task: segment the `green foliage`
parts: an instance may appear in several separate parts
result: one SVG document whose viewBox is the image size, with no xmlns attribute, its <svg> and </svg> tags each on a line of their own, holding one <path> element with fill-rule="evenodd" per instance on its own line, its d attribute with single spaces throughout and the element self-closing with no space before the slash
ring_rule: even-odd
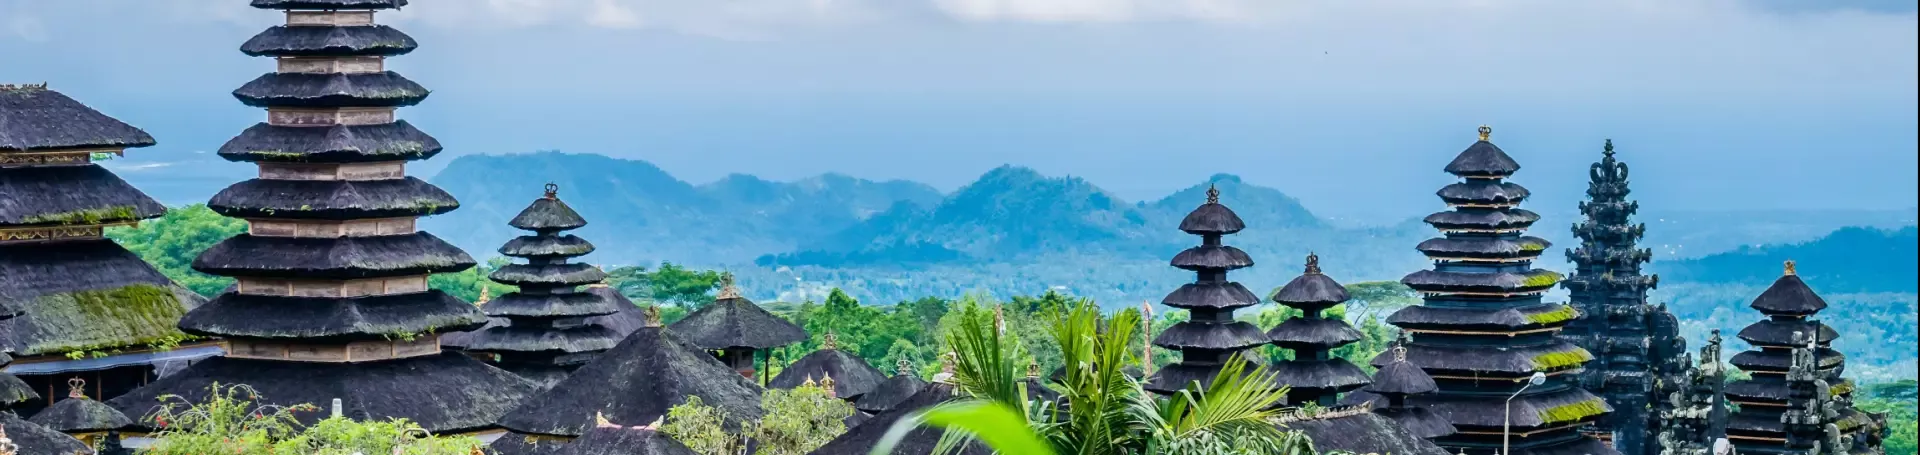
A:
<svg viewBox="0 0 1920 455">
<path fill-rule="evenodd" d="M 483 445 L 479 440 L 466 437 L 436 437 L 404 419 L 375 422 L 361 422 L 338 417 L 322 420 L 311 426 L 300 426 L 298 414 L 320 411 L 309 403 L 284 407 L 256 403 L 260 398 L 252 388 L 244 385 L 225 387 L 214 383 L 205 402 L 192 403 L 176 395 L 160 396 L 161 406 L 144 418 L 158 428 L 153 446 L 143 453 L 149 455 L 204 455 L 208 454 L 299 455 L 399 454 L 406 455 L 469 455 Z"/>
<path fill-rule="evenodd" d="M 1547 312 L 1526 314 L 1530 323 L 1543 325 L 1569 321 L 1575 318 L 1579 314 L 1572 306 L 1560 305 L 1557 309 Z"/>
<path fill-rule="evenodd" d="M 190 269 L 191 262 L 203 251 L 226 238 L 246 231 L 246 223 L 239 219 L 221 216 L 200 203 L 183 207 L 169 209 L 161 218 L 145 221 L 138 228 L 117 227 L 108 229 L 106 235 L 151 264 L 176 283 L 204 296 L 215 296 L 233 283 L 233 278 L 210 276 Z"/>
<path fill-rule="evenodd" d="M 90 357 L 104 357 L 123 349 L 136 349 L 174 345 L 190 337 L 176 328 L 177 321 L 185 312 L 185 307 L 172 289 L 141 283 L 116 288 L 89 290 L 44 296 L 38 299 L 35 315 L 35 325 L 58 336 L 46 338 L 42 343 L 26 347 L 25 352 L 42 353 L 66 352 L 69 358 Z"/>
<path fill-rule="evenodd" d="M 1589 417 L 1600 415 L 1606 413 L 1606 405 L 1600 397 L 1587 400 L 1549 408 L 1538 412 L 1538 417 L 1547 424 L 1577 421 Z"/>
<path fill-rule="evenodd" d="M 725 411 L 705 404 L 698 396 L 689 396 L 685 402 L 670 409 L 660 431 L 681 442 L 701 455 L 741 455 L 745 449 L 745 440 L 724 430 L 724 426 L 730 422 Z"/>
<path fill-rule="evenodd" d="M 983 444 L 997 453 L 1008 454 L 1052 455 L 1056 453 L 1040 436 L 1036 431 L 1028 426 L 1026 418 L 1018 411 L 1002 403 L 978 400 L 973 400 L 940 405 L 913 415 L 897 424 L 888 431 L 869 453 L 873 455 L 886 455 L 916 427 L 922 425 L 959 430 L 967 434 L 976 435 Z"/>
<path fill-rule="evenodd" d="M 1535 355 L 1531 360 L 1535 369 L 1541 371 L 1549 371 L 1576 366 L 1593 359 L 1592 355 L 1583 349 L 1571 350 L 1573 351 L 1552 352 Z"/>
<path fill-rule="evenodd" d="M 855 412 L 850 404 L 834 397 L 821 387 L 809 384 L 790 390 L 770 389 L 763 392 L 761 403 L 763 418 L 758 421 L 734 421 L 722 410 L 706 405 L 696 396 L 689 396 L 686 402 L 670 409 L 660 430 L 703 455 L 744 455 L 749 439 L 758 446 L 753 455 L 805 455 L 847 431 L 843 420 Z M 724 428 L 742 428 L 745 432 L 730 432 Z"/>
<path fill-rule="evenodd" d="M 515 291 L 514 287 L 493 282 L 486 277 L 502 266 L 508 265 L 510 261 L 502 257 L 495 257 L 477 266 L 460 272 L 437 274 L 429 277 L 428 284 L 430 288 L 439 290 L 468 302 L 477 302 L 482 289 L 485 288 L 493 298 Z"/>
</svg>

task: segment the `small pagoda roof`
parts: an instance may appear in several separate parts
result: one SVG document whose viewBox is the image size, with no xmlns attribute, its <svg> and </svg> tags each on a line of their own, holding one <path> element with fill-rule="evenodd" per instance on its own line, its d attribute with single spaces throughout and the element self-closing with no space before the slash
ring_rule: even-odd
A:
<svg viewBox="0 0 1920 455">
<path fill-rule="evenodd" d="M 559 264 L 510 264 L 500 267 L 489 274 L 489 279 L 498 283 L 515 286 L 577 286 L 601 282 L 609 276 L 605 272 L 592 264 L 580 263 L 561 263 Z"/>
<path fill-rule="evenodd" d="M 1344 359 L 1332 358 L 1327 360 L 1293 360 L 1278 362 L 1266 368 L 1275 375 L 1274 387 L 1289 386 L 1293 388 L 1294 398 L 1304 394 L 1313 394 L 1338 393 L 1353 390 L 1369 384 L 1370 380 L 1367 374 L 1357 366 Z"/>
<path fill-rule="evenodd" d="M 1747 372 L 1772 372 L 1779 373 L 1788 371 L 1792 364 L 1792 356 L 1791 351 L 1784 349 L 1757 349 L 1738 353 L 1729 358 L 1729 363 Z M 1845 356 L 1838 351 L 1827 347 L 1818 347 L 1814 353 L 1819 369 L 1825 370 L 1844 366 Z"/>
<path fill-rule="evenodd" d="M 410 176 L 400 179 L 366 180 L 299 180 L 251 179 L 239 182 L 222 190 L 209 200 L 208 207 L 216 212 L 229 217 L 248 218 L 336 220 L 429 216 L 453 211 L 461 205 L 455 198 L 438 187 Z"/>
<path fill-rule="evenodd" d="M 266 237 L 242 233 L 214 245 L 195 259 L 192 269 L 212 275 L 274 277 L 312 279 L 348 279 L 460 272 L 476 264 L 464 251 L 422 230 L 411 234 L 390 236 L 319 238 Z"/>
<path fill-rule="evenodd" d="M 607 424 L 600 424 L 586 430 L 580 437 L 568 443 L 554 455 L 699 455 L 695 451 L 668 435 L 647 427 L 623 426 Z"/>
<path fill-rule="evenodd" d="M 1197 308 L 1232 309 L 1248 307 L 1260 304 L 1260 299 L 1240 283 L 1228 281 L 1192 283 L 1185 284 L 1168 294 L 1161 303 L 1171 307 L 1188 309 Z"/>
<path fill-rule="evenodd" d="M 66 399 L 56 401 L 54 404 L 32 416 L 29 421 L 40 425 L 52 430 L 70 434 L 116 431 L 131 426 L 132 422 L 126 415 L 106 404 L 81 395 L 77 391 Z M 84 382 L 77 379 L 73 380 L 77 387 L 84 387 Z"/>
<path fill-rule="evenodd" d="M 1223 245 L 1211 246 L 1203 245 L 1189 248 L 1178 253 L 1170 262 L 1173 267 L 1194 271 L 1219 270 L 1232 270 L 1253 266 L 1254 262 L 1245 252 L 1235 247 Z"/>
<path fill-rule="evenodd" d="M 1466 210 L 1437 212 L 1429 215 L 1423 219 L 1424 222 L 1441 230 L 1512 230 L 1525 229 L 1541 219 L 1537 213 L 1517 208 L 1495 210 Z"/>
<path fill-rule="evenodd" d="M 472 334 L 463 347 L 468 351 L 567 354 L 598 352 L 613 348 L 621 338 L 610 329 L 592 323 L 580 326 L 564 328 L 503 326 L 485 328 Z"/>
<path fill-rule="evenodd" d="M 134 148 L 154 145 L 156 140 L 144 131 L 101 113 L 59 92 L 40 85 L 7 85 L 0 85 L 0 153 L 65 149 L 94 148 Z M 9 192 L 10 197 L 22 194 Z"/>
<path fill-rule="evenodd" d="M 1170 349 L 1199 349 L 1228 350 L 1243 349 L 1263 345 L 1271 341 L 1256 325 L 1243 321 L 1235 321 L 1223 323 L 1213 323 L 1197 321 L 1181 321 L 1164 330 L 1151 341 L 1153 345 Z"/>
<path fill-rule="evenodd" d="M 254 107 L 289 107 L 320 108 L 355 107 L 403 107 L 418 104 L 430 94 L 426 88 L 391 71 L 375 73 L 266 73 L 235 90 L 232 94 L 244 104 Z"/>
<path fill-rule="evenodd" d="M 1274 292 L 1272 299 L 1277 303 L 1290 307 L 1318 311 L 1347 301 L 1350 297 L 1344 286 L 1320 271 L 1317 254 L 1308 254 L 1305 272 Z"/>
<path fill-rule="evenodd" d="M 1395 357 L 1379 366 L 1370 383 L 1364 390 L 1371 393 L 1384 395 L 1391 394 L 1412 395 L 1430 393 L 1438 390 L 1437 384 L 1422 368 L 1404 360 L 1404 354 L 1400 353 L 1404 348 L 1397 346 L 1386 353 Z"/>
<path fill-rule="evenodd" d="M 723 287 L 721 299 L 694 311 L 668 327 L 692 344 L 704 349 L 719 350 L 733 348 L 767 349 L 801 342 L 810 338 L 803 329 L 789 321 L 773 314 L 734 292 L 728 292 L 730 284 Z"/>
<path fill-rule="evenodd" d="M 1444 172 L 1467 178 L 1501 178 L 1512 175 L 1520 169 L 1520 165 L 1497 146 L 1487 141 L 1492 129 L 1482 126 L 1480 139 L 1458 155 L 1444 168 Z"/>
<path fill-rule="evenodd" d="M 35 356 L 67 352 L 81 346 L 116 347 L 142 345 L 181 335 L 175 325 L 186 312 L 205 301 L 196 293 L 179 287 L 157 269 L 110 239 L 90 239 L 73 241 L 0 245 L 0 306 L 16 317 L 0 320 L 0 343 L 16 355 Z"/>
<path fill-rule="evenodd" d="M 1510 182 L 1481 179 L 1473 179 L 1450 184 L 1435 192 L 1443 201 L 1450 204 L 1498 205 L 1509 206 L 1519 204 L 1530 195 L 1530 191 L 1521 185 Z"/>
<path fill-rule="evenodd" d="M 621 340 L 634 331 L 645 326 L 644 310 L 616 291 L 605 287 L 590 287 L 581 293 L 594 295 L 611 302 L 612 306 L 617 308 L 616 313 L 588 317 L 584 323 L 603 326 L 613 331 Z M 477 332 L 488 328 L 511 326 L 511 321 L 504 317 L 495 317 L 489 319 L 486 325 L 477 330 L 460 332 L 454 331 L 442 333 L 441 342 L 443 347 L 463 349 L 467 341 Z M 491 307 L 500 301 L 516 294 L 509 294 L 480 305 L 483 311 L 493 311 Z"/>
<path fill-rule="evenodd" d="M 880 413 L 863 423 L 854 427 L 815 450 L 809 455 L 868 455 L 898 421 L 917 411 L 959 398 L 953 385 L 935 382 L 888 411 Z M 921 426 L 912 430 L 898 442 L 891 453 L 898 455 L 931 455 L 945 431 L 941 429 Z M 978 443 L 968 442 L 958 451 L 958 455 L 985 455 L 993 453 Z"/>
<path fill-rule="evenodd" d="M 1794 333 L 1810 333 L 1816 336 L 1815 342 L 1820 345 L 1827 345 L 1838 338 L 1838 333 L 1831 327 L 1819 321 L 1802 319 L 1794 320 L 1785 320 L 1768 318 L 1754 323 L 1742 329 L 1737 336 L 1741 339 L 1755 345 L 1764 346 L 1793 347 L 1797 344 L 1794 339 Z"/>
<path fill-rule="evenodd" d="M 1215 187 L 1208 187 L 1206 202 L 1196 208 L 1183 218 L 1180 224 L 1179 229 L 1190 234 L 1199 235 L 1221 235 L 1237 233 L 1245 228 L 1244 222 L 1233 210 L 1218 202 L 1219 191 Z"/>
<path fill-rule="evenodd" d="M 1556 303 L 1541 303 L 1532 305 L 1502 308 L 1472 307 L 1445 307 L 1422 305 L 1404 307 L 1389 316 L 1386 322 L 1404 329 L 1466 329 L 1519 330 L 1565 324 L 1578 316 L 1578 311 L 1568 305 Z"/>
<path fill-rule="evenodd" d="M 537 385 L 513 374 L 485 364 L 465 354 L 447 352 L 442 354 L 372 362 L 342 363 L 304 362 L 216 357 L 204 359 L 179 372 L 158 379 L 140 388 L 106 402 L 128 415 L 145 415 L 161 403 L 157 397 L 172 394 L 195 403 L 204 401 L 212 383 L 248 385 L 257 391 L 262 404 L 293 405 L 302 403 L 323 405 L 340 398 L 344 417 L 356 419 L 407 418 L 433 433 L 461 433 L 493 427 L 503 414 L 532 395 Z M 325 418 L 326 413 L 302 413 L 296 415 L 307 424 Z"/>
<path fill-rule="evenodd" d="M 483 309 L 489 317 L 569 317 L 610 315 L 620 312 L 622 304 L 601 293 L 581 292 L 558 293 L 535 295 L 518 292 L 514 292 L 486 302 Z M 627 306 L 633 305 L 628 301 Z"/>
<path fill-rule="evenodd" d="M 1344 321 L 1336 319 L 1295 317 L 1284 320 L 1266 333 L 1267 337 L 1277 346 L 1288 350 L 1313 349 L 1328 349 L 1353 343 L 1363 339 L 1363 334 Z"/>
<path fill-rule="evenodd" d="M 1563 277 L 1560 273 L 1542 269 L 1535 269 L 1523 272 L 1460 272 L 1429 270 L 1421 270 L 1410 274 L 1402 279 L 1402 283 L 1418 291 L 1433 293 L 1458 292 L 1507 293 L 1530 293 L 1548 290 Z"/>
<path fill-rule="evenodd" d="M 1573 344 L 1557 340 L 1545 344 L 1497 349 L 1491 346 L 1448 346 L 1409 344 L 1406 359 L 1428 372 L 1457 372 L 1480 376 L 1505 375 L 1524 376 L 1535 372 L 1574 369 L 1595 357 L 1589 352 Z M 1371 361 L 1372 366 L 1381 367 L 1393 362 L 1392 353 L 1382 353 Z"/>
<path fill-rule="evenodd" d="M 1417 455 L 1451 455 L 1444 449 L 1402 427 L 1396 420 L 1363 410 L 1340 413 L 1330 417 L 1312 418 L 1286 422 L 1283 426 L 1289 430 L 1299 431 L 1309 437 L 1317 453 L 1335 453 Z"/>
<path fill-rule="evenodd" d="M 398 30 L 385 25 L 321 26 L 308 25 L 292 26 L 281 25 L 272 27 L 254 36 L 241 46 L 241 51 L 249 56 L 263 57 L 368 56 L 394 56 L 406 54 L 417 48 L 418 44 L 413 38 Z"/>
<path fill-rule="evenodd" d="M 0 371 L 0 408 L 8 408 L 20 403 L 35 400 L 42 398 L 30 386 L 16 376 Z M 6 364 L 0 362 L 0 367 Z"/>
<path fill-rule="evenodd" d="M 768 382 L 768 388 L 791 389 L 801 386 L 811 380 L 817 381 L 829 377 L 833 379 L 834 395 L 844 400 L 857 400 L 877 387 L 887 379 L 885 375 L 856 355 L 831 347 L 827 347 L 808 354 L 784 367 L 781 372 Z"/>
<path fill-rule="evenodd" d="M 439 290 L 425 292 L 348 298 L 274 296 L 225 292 L 206 304 L 201 310 L 191 312 L 179 320 L 180 328 L 189 333 L 207 336 L 289 340 L 328 341 L 354 341 L 390 339 L 396 333 L 468 330 L 479 327 L 487 321 L 477 308 Z"/>
<path fill-rule="evenodd" d="M 497 250 L 504 256 L 525 258 L 579 257 L 590 253 L 596 249 L 591 243 L 577 236 L 569 234 L 556 236 L 548 235 L 519 236 L 509 241 Z"/>
<path fill-rule="evenodd" d="M 1603 399 L 1577 386 L 1530 390 L 1513 398 L 1511 402 L 1511 424 L 1514 429 L 1557 426 L 1596 418 L 1614 410 Z M 1409 404 L 1426 408 L 1443 417 L 1457 427 L 1470 427 L 1489 428 L 1496 432 L 1502 427 L 1506 409 L 1503 399 L 1490 399 L 1483 395 L 1428 394 L 1409 397 Z"/>
<path fill-rule="evenodd" d="M 1425 439 L 1431 439 L 1454 434 L 1458 431 L 1447 419 L 1425 408 L 1417 407 L 1407 407 L 1403 408 L 1378 408 L 1373 411 L 1374 414 L 1393 420 L 1405 431 L 1413 436 Z"/>
<path fill-rule="evenodd" d="M 378 162 L 402 160 L 422 160 L 433 157 L 442 151 L 442 145 L 434 138 L 421 131 L 404 119 L 389 123 L 362 125 L 300 126 L 279 126 L 259 122 L 227 142 L 217 151 L 218 155 L 230 161 L 247 162 L 341 163 Z"/>
<path fill-rule="evenodd" d="M 1751 303 L 1751 307 L 1768 315 L 1812 315 L 1826 308 L 1828 304 L 1807 286 L 1796 273 L 1794 263 L 1788 260 L 1785 267 L 1785 273 Z"/>
<path fill-rule="evenodd" d="M 1489 237 L 1450 237 L 1434 238 L 1424 241 L 1417 245 L 1416 249 L 1431 258 L 1527 259 L 1538 257 L 1552 244 L 1546 240 L 1531 236 L 1521 236 L 1513 238 Z"/>
<path fill-rule="evenodd" d="M 0 412 L 0 429 L 4 429 L 5 434 L 17 447 L 20 454 L 79 454 L 92 453 L 92 449 L 84 443 L 71 436 L 22 419 L 10 412 Z"/>
<path fill-rule="evenodd" d="M 164 216 L 165 207 L 98 164 L 72 166 L 0 167 L 0 194 L 7 195 L 0 199 L 0 226 L 32 226 L 85 225 L 128 222 Z"/>
<path fill-rule="evenodd" d="M 1173 393 L 1185 389 L 1191 384 L 1197 383 L 1202 387 L 1210 386 L 1214 380 L 1221 372 L 1222 366 L 1218 364 L 1208 364 L 1179 362 L 1167 365 L 1158 369 L 1143 385 L 1143 389 L 1153 392 L 1163 394 Z"/>
<path fill-rule="evenodd" d="M 364 10 L 397 9 L 408 5 L 409 0 L 251 0 L 251 7 L 263 9 L 301 10 Z"/>
<path fill-rule="evenodd" d="M 501 426 L 524 434 L 566 436 L 579 436 L 592 425 L 592 416 L 582 412 L 602 411 L 607 419 L 624 422 L 650 422 L 663 417 L 671 407 L 684 403 L 688 396 L 699 396 L 703 402 L 740 419 L 752 420 L 760 417 L 760 388 L 697 347 L 688 344 L 671 331 L 660 327 L 644 327 L 633 332 L 618 344 L 545 391 L 530 397 L 499 421 Z"/>
<path fill-rule="evenodd" d="M 864 412 L 876 414 L 890 410 L 926 388 L 930 384 L 908 371 L 904 374 L 898 374 L 882 382 L 871 391 L 860 396 L 854 404 L 857 409 Z"/>
<path fill-rule="evenodd" d="M 534 231 L 556 231 L 576 229 L 586 225 L 587 221 L 564 202 L 557 198 L 557 185 L 549 184 L 547 196 L 537 199 L 512 219 L 508 224 L 518 229 Z"/>
</svg>

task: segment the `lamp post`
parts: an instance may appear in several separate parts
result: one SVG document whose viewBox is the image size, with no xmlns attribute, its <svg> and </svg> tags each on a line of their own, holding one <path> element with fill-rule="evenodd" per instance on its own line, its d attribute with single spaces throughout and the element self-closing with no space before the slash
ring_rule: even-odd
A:
<svg viewBox="0 0 1920 455">
<path fill-rule="evenodd" d="M 1521 388 L 1509 396 L 1505 403 L 1505 417 L 1503 422 L 1502 443 L 1501 455 L 1505 455 L 1510 453 L 1511 401 L 1526 390 L 1532 386 L 1543 384 L 1547 378 L 1544 373 L 1536 371 Z"/>
</svg>

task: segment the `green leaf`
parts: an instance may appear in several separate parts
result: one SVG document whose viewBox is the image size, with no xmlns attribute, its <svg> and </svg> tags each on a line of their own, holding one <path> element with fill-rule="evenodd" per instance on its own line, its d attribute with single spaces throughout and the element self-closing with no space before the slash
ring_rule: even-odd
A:
<svg viewBox="0 0 1920 455">
<path fill-rule="evenodd" d="M 1017 411 L 1000 402 L 984 400 L 968 400 L 941 405 L 920 412 L 901 420 L 885 434 L 869 454 L 874 455 L 883 455 L 891 453 L 894 447 L 914 429 L 923 425 L 964 432 L 998 453 L 1009 454 L 1052 455 L 1056 453 L 1028 426 L 1026 418 Z"/>
</svg>

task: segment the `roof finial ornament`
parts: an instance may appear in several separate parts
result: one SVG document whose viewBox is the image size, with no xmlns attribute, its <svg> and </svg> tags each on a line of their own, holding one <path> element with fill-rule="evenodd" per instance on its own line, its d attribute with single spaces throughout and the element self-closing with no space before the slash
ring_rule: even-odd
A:
<svg viewBox="0 0 1920 455">
<path fill-rule="evenodd" d="M 1210 183 L 1207 191 L 1206 192 L 1206 204 L 1219 204 L 1219 196 L 1220 194 L 1217 188 L 1214 184 Z"/>
<path fill-rule="evenodd" d="M 1791 260 L 1784 261 L 1784 274 L 1789 276 L 1797 274 L 1796 269 L 1796 265 L 1795 261 Z"/>
<path fill-rule="evenodd" d="M 0 455 L 16 455 L 19 447 L 8 438 L 3 425 L 0 425 Z"/>
<path fill-rule="evenodd" d="M 810 373 L 805 376 L 805 380 L 803 382 L 803 386 L 808 387 L 817 387 L 819 382 L 816 382 Z"/>
<path fill-rule="evenodd" d="M 955 364 L 957 361 L 957 353 L 953 351 L 949 351 L 941 356 L 941 372 L 932 377 L 932 382 L 939 383 L 949 383 L 955 374 Z"/>
<path fill-rule="evenodd" d="M 1311 252 L 1307 257 L 1305 271 L 1306 274 L 1321 274 L 1321 270 L 1318 262 L 1319 260 L 1317 254 Z"/>
<path fill-rule="evenodd" d="M 1039 365 L 1036 360 L 1030 360 L 1027 366 L 1027 373 L 1026 377 L 1029 379 L 1036 379 L 1040 376 L 1039 372 L 1040 370 Z"/>
<path fill-rule="evenodd" d="M 490 301 L 490 288 L 482 285 L 479 295 L 474 304 L 476 306 L 482 305 Z"/>
<path fill-rule="evenodd" d="M 596 426 L 601 428 L 618 427 L 612 424 L 604 415 L 602 411 L 596 411 L 594 418 Z"/>
<path fill-rule="evenodd" d="M 544 199 L 557 199 L 558 184 L 550 182 L 544 185 Z"/>
<path fill-rule="evenodd" d="M 730 272 L 725 272 L 720 276 L 721 284 L 721 289 L 716 296 L 716 300 L 738 299 L 742 297 L 735 283 L 733 274 Z"/>
<path fill-rule="evenodd" d="M 657 302 L 656 304 L 647 306 L 643 311 L 645 318 L 645 327 L 661 327 L 662 323 L 660 311 Z"/>
<path fill-rule="evenodd" d="M 830 374 L 825 374 L 819 383 L 819 387 L 825 391 L 830 397 L 838 398 L 835 386 L 835 381 L 831 378 Z"/>
<path fill-rule="evenodd" d="M 912 364 L 910 360 L 902 356 L 896 363 L 896 375 L 911 374 L 912 370 Z"/>
<path fill-rule="evenodd" d="M 1613 145 L 1610 138 L 1605 140 L 1603 151 L 1604 156 L 1609 157 L 1613 156 L 1615 154 Z"/>
<path fill-rule="evenodd" d="M 1404 339 L 1397 340 L 1392 350 L 1394 362 L 1406 362 L 1406 357 L 1407 349 L 1405 346 Z"/>
<path fill-rule="evenodd" d="M 664 417 L 666 416 L 656 417 L 656 420 L 644 426 L 639 428 L 643 430 L 656 431 L 664 422 Z"/>
<path fill-rule="evenodd" d="M 85 380 L 78 377 L 74 377 L 69 379 L 68 383 L 70 387 L 68 397 L 76 399 L 87 398 L 84 392 Z"/>
<path fill-rule="evenodd" d="M 1490 137 L 1492 130 L 1488 125 L 1484 124 L 1478 127 L 1479 141 L 1488 141 Z"/>
<path fill-rule="evenodd" d="M 837 337 L 833 331 L 829 329 L 823 336 L 823 350 L 837 350 Z"/>
</svg>

